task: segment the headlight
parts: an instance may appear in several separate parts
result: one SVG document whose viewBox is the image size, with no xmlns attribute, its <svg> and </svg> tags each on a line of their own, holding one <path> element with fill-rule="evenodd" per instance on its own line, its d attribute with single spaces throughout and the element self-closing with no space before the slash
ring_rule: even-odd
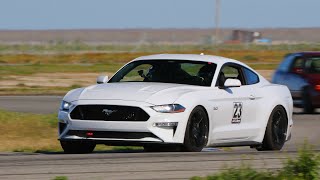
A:
<svg viewBox="0 0 320 180">
<path fill-rule="evenodd" d="M 155 106 L 150 107 L 154 110 L 158 112 L 165 113 L 176 113 L 183 112 L 185 111 L 185 107 L 181 106 L 183 105 L 177 104 L 169 104 L 165 105 L 161 105 Z"/>
<path fill-rule="evenodd" d="M 65 111 L 69 111 L 70 108 L 72 104 L 68 102 L 64 101 L 61 102 L 60 110 Z"/>
</svg>

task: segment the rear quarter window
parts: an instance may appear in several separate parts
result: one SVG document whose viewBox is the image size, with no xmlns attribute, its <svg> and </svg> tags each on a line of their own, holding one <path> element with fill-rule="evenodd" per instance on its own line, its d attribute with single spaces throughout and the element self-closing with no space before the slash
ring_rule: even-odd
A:
<svg viewBox="0 0 320 180">
<path fill-rule="evenodd" d="M 247 85 L 255 84 L 259 82 L 259 78 L 257 74 L 250 70 L 246 68 L 243 68 L 244 75 L 246 80 Z"/>
</svg>

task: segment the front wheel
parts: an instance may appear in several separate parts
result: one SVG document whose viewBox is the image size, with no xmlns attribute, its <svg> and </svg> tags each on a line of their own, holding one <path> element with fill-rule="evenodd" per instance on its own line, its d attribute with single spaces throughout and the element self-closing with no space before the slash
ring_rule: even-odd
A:
<svg viewBox="0 0 320 180">
<path fill-rule="evenodd" d="M 265 133 L 264 139 L 261 146 L 255 148 L 259 151 L 276 150 L 280 150 L 283 146 L 285 142 L 287 133 L 288 121 L 284 108 L 280 106 L 276 106 L 272 112 L 269 118 Z"/>
<path fill-rule="evenodd" d="M 188 121 L 185 134 L 183 148 L 184 151 L 194 152 L 198 152 L 202 150 L 207 144 L 208 140 L 209 128 L 209 123 L 207 115 L 205 111 L 202 107 L 198 106 L 192 111 L 188 120 Z"/>
<path fill-rule="evenodd" d="M 96 145 L 95 143 L 90 142 L 72 141 L 60 141 L 61 146 L 63 149 L 65 153 L 70 154 L 77 154 L 92 153 Z"/>
</svg>

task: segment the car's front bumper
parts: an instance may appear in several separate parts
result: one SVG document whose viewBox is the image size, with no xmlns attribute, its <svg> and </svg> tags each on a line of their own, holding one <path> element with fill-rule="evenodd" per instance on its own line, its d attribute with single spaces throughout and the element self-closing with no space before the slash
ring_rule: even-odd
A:
<svg viewBox="0 0 320 180">
<path fill-rule="evenodd" d="M 184 139 L 185 130 L 188 118 L 188 112 L 176 113 L 160 113 L 155 111 L 151 108 L 152 104 L 142 102 L 115 100 L 80 100 L 78 101 L 72 102 L 74 106 L 81 105 L 94 105 L 99 104 L 106 105 L 122 105 L 139 107 L 145 111 L 150 117 L 147 121 L 115 121 L 77 120 L 71 119 L 69 112 L 59 111 L 58 117 L 59 121 L 59 140 L 68 141 L 75 141 L 79 140 L 84 141 L 95 141 L 96 143 L 107 144 L 115 144 L 120 143 L 121 145 L 141 143 L 170 143 L 179 144 L 183 143 Z M 172 124 L 166 124 L 170 122 Z M 161 123 L 163 124 L 156 124 Z"/>
</svg>

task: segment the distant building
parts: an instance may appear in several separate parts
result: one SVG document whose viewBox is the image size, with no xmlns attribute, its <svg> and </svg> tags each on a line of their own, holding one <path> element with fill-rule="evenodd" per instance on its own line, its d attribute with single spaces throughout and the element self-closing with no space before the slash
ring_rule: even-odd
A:
<svg viewBox="0 0 320 180">
<path fill-rule="evenodd" d="M 233 30 L 232 33 L 230 41 L 225 42 L 228 43 L 251 43 L 258 39 L 261 39 L 262 35 L 260 32 L 253 31 L 241 30 Z"/>
</svg>

